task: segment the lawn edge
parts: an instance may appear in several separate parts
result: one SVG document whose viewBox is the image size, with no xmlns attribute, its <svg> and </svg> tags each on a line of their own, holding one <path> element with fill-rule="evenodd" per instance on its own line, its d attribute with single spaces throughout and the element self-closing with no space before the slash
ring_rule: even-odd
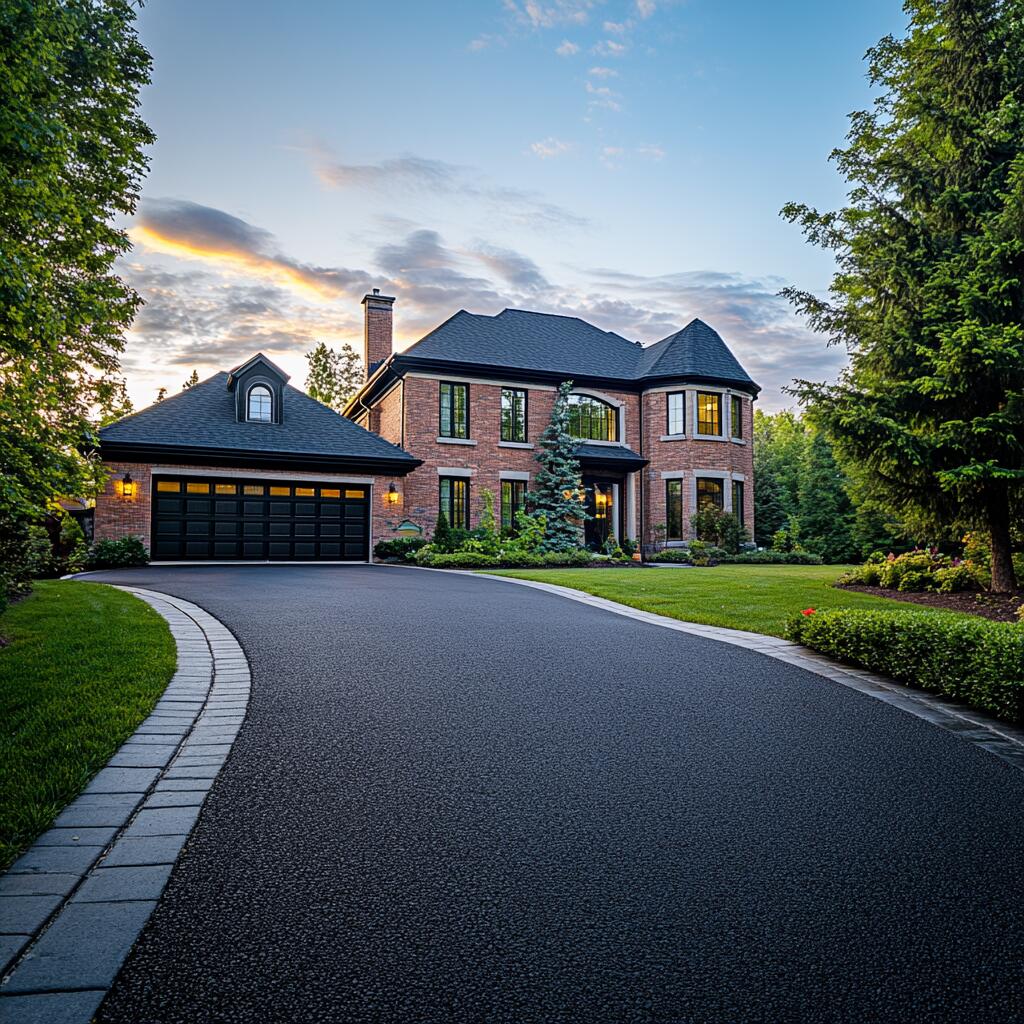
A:
<svg viewBox="0 0 1024 1024">
<path fill-rule="evenodd" d="M 149 715 L 53 824 L 0 878 L 0 915 L 5 916 L 0 1012 L 87 1023 L 91 1020 L 151 913 L 231 749 L 247 710 L 251 681 L 249 664 L 235 636 L 218 620 L 196 604 L 165 594 L 134 587 L 107 584 L 145 601 L 166 620 L 176 644 L 177 666 L 173 677 Z M 77 940 L 84 920 L 98 941 L 85 950 Z M 151 876 L 144 892 L 137 879 L 143 870 Z"/>
</svg>

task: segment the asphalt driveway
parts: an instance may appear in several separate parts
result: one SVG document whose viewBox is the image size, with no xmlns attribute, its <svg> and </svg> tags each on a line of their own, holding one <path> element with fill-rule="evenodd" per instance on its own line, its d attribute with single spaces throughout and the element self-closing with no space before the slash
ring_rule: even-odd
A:
<svg viewBox="0 0 1024 1024">
<path fill-rule="evenodd" d="M 251 661 L 253 685 L 247 720 L 158 907 L 98 1015 L 102 1022 L 781 1021 L 1001 1021 L 1021 1018 L 1024 944 L 1024 774 L 967 742 L 863 695 L 758 654 L 641 623 L 534 590 L 478 578 L 383 567 L 157 567 L 94 577 L 160 590 L 196 602 L 233 629 Z"/>
</svg>

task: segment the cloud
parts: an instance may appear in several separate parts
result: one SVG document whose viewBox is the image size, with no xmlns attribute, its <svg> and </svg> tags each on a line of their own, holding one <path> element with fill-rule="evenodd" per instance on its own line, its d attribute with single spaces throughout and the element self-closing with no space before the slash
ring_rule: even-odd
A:
<svg viewBox="0 0 1024 1024">
<path fill-rule="evenodd" d="M 632 27 L 632 23 L 628 21 L 621 22 L 605 21 L 603 24 L 603 30 L 609 34 L 621 35 L 626 33 Z"/>
<path fill-rule="evenodd" d="M 137 221 L 129 232 L 135 242 L 150 250 L 187 259 L 197 260 L 274 281 L 318 299 L 336 298 L 364 285 L 369 281 L 364 274 L 344 268 L 321 267 L 297 261 L 279 252 L 272 234 L 223 211 L 180 199 L 158 199 L 143 202 Z"/>
<path fill-rule="evenodd" d="M 594 66 L 589 69 L 588 75 L 599 78 L 607 78 L 618 77 L 618 71 L 608 67 L 600 66 Z"/>
<path fill-rule="evenodd" d="M 537 192 L 492 184 L 471 168 L 459 166 L 442 161 L 409 155 L 368 164 L 347 164 L 337 160 L 320 148 L 310 150 L 316 176 L 327 188 L 362 188 L 386 191 L 393 202 L 396 191 L 440 195 L 457 195 L 460 200 L 472 199 L 497 208 L 511 219 L 537 229 L 586 227 L 588 223 L 586 219 L 561 206 L 547 201 Z"/>
<path fill-rule="evenodd" d="M 548 159 L 557 157 L 563 155 L 571 150 L 571 144 L 553 137 L 548 138 L 531 144 L 530 149 L 533 153 L 541 159 Z"/>
<path fill-rule="evenodd" d="M 665 157 L 666 153 L 662 147 L 655 145 L 647 145 L 636 148 L 636 153 L 651 160 L 660 161 Z"/>
<path fill-rule="evenodd" d="M 655 12 L 656 8 L 655 0 L 635 0 L 635 5 L 638 15 L 643 19 L 647 19 Z"/>
<path fill-rule="evenodd" d="M 467 49 L 472 52 L 479 52 L 487 48 L 491 45 L 493 38 L 489 35 L 485 34 L 471 40 L 467 45 Z"/>
<path fill-rule="evenodd" d="M 568 40 L 564 40 L 555 50 L 556 54 L 563 57 L 572 56 L 578 53 L 580 49 L 578 45 Z"/>
<path fill-rule="evenodd" d="M 526 256 L 513 250 L 480 243 L 475 254 L 484 265 L 508 284 L 521 291 L 529 293 L 544 291 L 551 288 L 550 283 L 533 260 Z"/>
<path fill-rule="evenodd" d="M 533 29 L 544 29 L 566 24 L 580 25 L 586 23 L 590 11 L 594 5 L 594 0 L 551 0 L 545 4 L 537 0 L 505 0 L 504 7 L 514 20 Z"/>
<path fill-rule="evenodd" d="M 591 52 L 598 55 L 615 58 L 623 57 L 628 49 L 627 45 L 613 40 L 607 39 L 599 42 L 592 48 Z"/>
</svg>

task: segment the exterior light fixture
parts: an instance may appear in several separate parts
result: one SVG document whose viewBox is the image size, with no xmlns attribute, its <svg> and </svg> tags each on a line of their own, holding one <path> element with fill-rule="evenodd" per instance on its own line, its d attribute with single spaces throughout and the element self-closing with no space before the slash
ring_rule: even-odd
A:
<svg viewBox="0 0 1024 1024">
<path fill-rule="evenodd" d="M 124 497 L 129 498 L 133 497 L 135 485 L 130 473 L 126 472 L 122 479 L 122 493 Z"/>
<path fill-rule="evenodd" d="M 388 504 L 397 504 L 400 497 L 394 482 L 391 482 L 386 496 Z"/>
</svg>

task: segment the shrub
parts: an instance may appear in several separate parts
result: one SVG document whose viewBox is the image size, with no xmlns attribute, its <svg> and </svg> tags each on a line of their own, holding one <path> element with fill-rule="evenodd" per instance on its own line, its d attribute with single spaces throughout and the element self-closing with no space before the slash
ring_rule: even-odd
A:
<svg viewBox="0 0 1024 1024">
<path fill-rule="evenodd" d="M 544 565 L 548 567 L 581 567 L 589 565 L 593 560 L 592 553 L 584 549 L 579 549 L 571 551 L 546 552 L 543 556 Z"/>
<path fill-rule="evenodd" d="M 1024 629 L 1015 624 L 994 622 L 979 618 L 911 612 L 889 612 L 837 609 L 796 617 L 788 626 L 787 637 L 842 661 L 886 675 L 902 683 L 945 695 L 1013 722 L 1024 723 Z"/>
<path fill-rule="evenodd" d="M 736 516 L 709 504 L 693 515 L 691 521 L 696 536 L 701 540 L 722 548 L 729 553 L 738 553 L 741 544 L 749 540 L 749 532 L 741 527 Z"/>
<path fill-rule="evenodd" d="M 649 561 L 669 563 L 681 563 L 690 564 L 691 557 L 687 549 L 679 548 L 669 548 L 656 553 L 649 558 Z"/>
<path fill-rule="evenodd" d="M 742 552 L 734 555 L 726 555 L 721 558 L 722 562 L 733 564 L 774 564 L 797 565 L 819 565 L 823 563 L 821 556 L 807 551 L 786 551 L 767 550 L 761 551 Z"/>
<path fill-rule="evenodd" d="M 85 567 L 88 551 L 84 533 L 79 523 L 70 515 L 65 515 L 61 522 L 58 549 L 59 574 L 79 572 Z"/>
<path fill-rule="evenodd" d="M 414 561 L 414 555 L 427 544 L 426 539 L 419 537 L 411 537 L 409 538 L 397 538 L 381 540 L 374 546 L 374 556 L 379 559 L 392 559 L 407 563 Z"/>
<path fill-rule="evenodd" d="M 499 566 L 499 561 L 496 557 L 479 552 L 467 551 L 458 551 L 451 553 L 442 552 L 434 554 L 428 564 L 433 568 L 460 569 L 470 569 L 495 568 Z"/>
<path fill-rule="evenodd" d="M 96 569 L 121 568 L 145 565 L 149 562 L 149 553 L 138 537 L 127 537 L 115 540 L 102 540 L 92 546 L 86 559 L 86 567 L 91 570 Z"/>
<path fill-rule="evenodd" d="M 980 590 L 983 586 L 982 576 L 977 566 L 970 563 L 965 562 L 958 565 L 954 565 L 936 570 L 933 575 L 932 588 L 940 593 L 950 593 L 968 590 Z"/>
</svg>

